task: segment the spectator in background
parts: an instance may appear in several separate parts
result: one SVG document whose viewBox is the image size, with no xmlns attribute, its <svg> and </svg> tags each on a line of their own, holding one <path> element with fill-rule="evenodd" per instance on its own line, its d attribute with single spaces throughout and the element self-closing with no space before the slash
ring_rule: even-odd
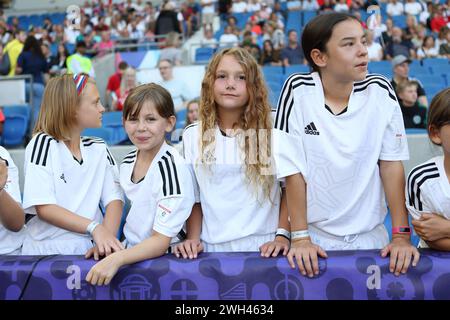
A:
<svg viewBox="0 0 450 320">
<path fill-rule="evenodd" d="M 397 86 L 396 91 L 397 95 L 400 100 L 400 105 L 404 121 L 405 128 L 419 128 L 426 129 L 426 119 L 427 109 L 419 104 L 418 100 L 417 91 L 417 83 L 410 81 L 404 81 Z"/>
<path fill-rule="evenodd" d="M 186 127 L 191 124 L 198 121 L 199 103 L 199 99 L 194 99 L 190 101 L 189 101 L 187 105 L 186 122 L 185 127 Z"/>
<path fill-rule="evenodd" d="M 202 39 L 200 40 L 201 46 L 202 47 L 209 47 L 215 49 L 217 48 L 218 44 L 217 39 L 215 39 L 213 34 L 212 27 L 205 26 L 203 29 L 204 34 Z"/>
<path fill-rule="evenodd" d="M 437 39 L 435 39 L 435 45 L 438 51 L 442 43 L 447 43 L 447 35 L 450 31 L 449 27 L 448 26 L 444 26 L 444 27 L 440 29 Z"/>
<path fill-rule="evenodd" d="M 430 35 L 425 37 L 422 47 L 420 47 L 417 51 L 417 58 L 419 59 L 432 58 L 436 58 L 438 55 L 438 50 L 435 45 L 435 41 L 433 36 Z"/>
<path fill-rule="evenodd" d="M 444 7 L 434 6 L 433 8 L 433 12 L 431 16 L 430 25 L 432 31 L 436 33 L 439 33 L 440 29 L 446 26 L 447 24 L 447 18 L 444 16 L 443 12 L 445 11 Z"/>
<path fill-rule="evenodd" d="M 275 23 L 276 27 L 280 29 L 280 30 L 284 30 L 284 27 L 285 25 L 282 18 L 278 17 L 280 16 L 276 14 L 278 13 L 272 12 L 269 17 L 269 20 L 265 23 L 271 22 Z"/>
<path fill-rule="evenodd" d="M 181 65 L 182 59 L 182 50 L 179 48 L 180 44 L 180 35 L 175 32 L 171 32 L 167 35 L 164 50 L 163 48 L 160 52 L 160 59 L 163 60 L 167 60 L 171 61 L 172 65 Z"/>
<path fill-rule="evenodd" d="M 49 33 L 51 33 L 53 30 L 53 24 L 50 19 L 49 17 L 45 17 L 44 20 L 42 27 L 45 30 Z"/>
<path fill-rule="evenodd" d="M 403 39 L 406 40 L 411 40 L 417 33 L 417 26 L 418 26 L 416 17 L 411 15 L 407 15 L 406 20 L 406 26 L 403 30 Z"/>
<path fill-rule="evenodd" d="M 439 54 L 441 57 L 445 57 L 449 59 L 450 59 L 450 31 L 447 31 L 446 34 L 446 42 L 444 42 L 440 45 L 439 50 Z"/>
<path fill-rule="evenodd" d="M 209 25 L 213 25 L 215 13 L 215 4 L 216 0 L 201 0 L 200 5 L 201 3 L 202 9 L 202 25 L 204 26 Z"/>
<path fill-rule="evenodd" d="M 284 48 L 283 48 L 281 52 L 281 56 L 282 62 L 284 66 L 288 66 L 298 64 L 305 64 L 305 61 L 303 51 L 299 43 L 298 39 L 298 35 L 295 30 L 291 29 L 288 33 L 288 45 Z"/>
<path fill-rule="evenodd" d="M 287 5 L 287 10 L 290 11 L 297 11 L 301 10 L 301 1 L 297 0 L 288 0 Z"/>
<path fill-rule="evenodd" d="M 394 57 L 398 55 L 403 55 L 408 58 L 415 59 L 416 55 L 413 44 L 410 40 L 403 40 L 403 34 L 402 29 L 398 28 L 399 27 L 394 27 L 392 31 L 392 39 L 390 43 L 388 43 L 385 51 L 387 60 L 391 60 Z"/>
<path fill-rule="evenodd" d="M 367 47 L 369 61 L 378 61 L 382 60 L 383 56 L 383 49 L 379 43 L 374 41 L 374 34 L 373 30 L 368 29 L 366 30 L 365 31 L 366 35 Z"/>
<path fill-rule="evenodd" d="M 333 0 L 324 0 L 322 5 L 320 5 L 319 12 L 321 14 L 326 12 L 330 12 L 334 11 L 334 5 L 332 1 Z"/>
<path fill-rule="evenodd" d="M 218 11 L 221 21 L 225 21 L 229 15 L 231 11 L 232 5 L 232 0 L 218 0 Z M 203 11 L 202 12 L 203 14 Z"/>
<path fill-rule="evenodd" d="M 392 41 L 392 35 L 393 27 L 394 27 L 392 18 L 387 18 L 385 23 L 386 27 L 386 29 L 381 35 L 381 41 L 380 41 L 384 49 L 386 49 L 387 45 Z"/>
<path fill-rule="evenodd" d="M 76 49 L 75 53 L 67 58 L 67 65 L 68 73 L 76 74 L 81 73 L 85 73 L 94 78 L 95 76 L 95 72 L 90 58 L 86 56 L 86 43 L 83 41 L 78 41 L 76 45 Z"/>
<path fill-rule="evenodd" d="M 159 71 L 162 78 L 162 82 L 157 83 L 169 91 L 172 97 L 174 103 L 175 111 L 177 112 L 185 108 L 186 102 L 192 99 L 192 95 L 187 87 L 184 82 L 180 81 L 174 77 L 173 72 L 173 67 L 172 63 L 168 60 L 160 60 L 158 64 Z"/>
<path fill-rule="evenodd" d="M 40 41 L 41 45 L 41 50 L 48 66 L 50 68 L 52 56 L 51 58 L 51 52 L 49 46 L 47 42 L 44 42 Z"/>
<path fill-rule="evenodd" d="M 16 66 L 18 58 L 24 46 L 25 41 L 27 37 L 27 35 L 24 30 L 19 30 L 14 33 L 14 39 L 7 44 L 4 48 L 3 52 L 8 55 L 10 63 L 10 70 L 8 74 L 10 76 L 14 76 L 16 72 Z"/>
<path fill-rule="evenodd" d="M 224 34 L 221 35 L 219 39 L 219 46 L 222 47 L 228 47 L 237 46 L 239 42 L 239 38 L 232 32 L 232 27 L 229 25 L 227 25 L 224 30 Z"/>
<path fill-rule="evenodd" d="M 240 31 L 238 26 L 237 25 L 237 21 L 236 17 L 231 15 L 227 19 L 227 25 L 231 27 L 232 29 L 232 33 L 239 35 Z"/>
<path fill-rule="evenodd" d="M 416 26 L 416 32 L 411 41 L 413 45 L 416 50 L 422 46 L 426 36 L 426 31 L 427 33 L 426 27 L 420 24 Z"/>
<path fill-rule="evenodd" d="M 170 32 L 182 33 L 182 28 L 178 19 L 177 11 L 175 12 L 173 4 L 170 2 L 166 2 L 168 3 L 163 4 L 162 10 L 160 12 L 156 20 L 155 35 L 164 35 Z"/>
<path fill-rule="evenodd" d="M 247 11 L 247 3 L 243 0 L 234 0 L 232 5 L 231 12 L 234 13 L 243 13 Z"/>
<path fill-rule="evenodd" d="M 282 62 L 280 56 L 280 51 L 274 48 L 273 44 L 272 44 L 271 40 L 268 39 L 263 42 L 263 48 L 260 60 L 260 65 L 282 66 Z"/>
<path fill-rule="evenodd" d="M 65 73 L 67 69 L 67 59 L 69 56 L 69 52 L 66 46 L 62 43 L 59 43 L 57 47 L 57 52 L 56 56 L 53 56 L 50 63 L 49 67 L 49 71 L 50 75 L 60 75 Z"/>
<path fill-rule="evenodd" d="M 411 63 L 410 59 L 403 55 L 398 55 L 393 58 L 391 62 L 393 68 L 393 72 L 394 76 L 391 80 L 392 87 L 396 90 L 397 86 L 401 83 L 408 81 L 412 81 L 417 83 L 417 94 L 419 103 L 423 106 L 427 107 L 428 103 L 425 91 L 421 82 L 417 79 L 409 77 L 409 63 Z"/>
<path fill-rule="evenodd" d="M 28 81 L 26 84 L 26 92 L 27 98 L 31 91 L 33 96 L 32 102 L 34 110 L 34 120 L 39 112 L 46 82 L 48 78 L 48 65 L 41 49 L 40 43 L 36 39 L 34 36 L 27 36 L 22 52 L 18 58 L 16 68 L 16 74 L 28 74 L 33 76 L 33 86 Z"/>
<path fill-rule="evenodd" d="M 285 47 L 285 37 L 283 31 L 279 28 L 278 27 L 275 22 L 271 21 L 268 21 L 264 26 L 265 32 L 263 36 L 263 41 L 268 40 L 270 40 L 275 50 L 280 50 Z"/>
<path fill-rule="evenodd" d="M 5 54 L 3 50 L 3 45 L 4 44 L 0 43 L 0 76 L 3 76 L 8 75 L 8 74 L 10 70 L 10 63 L 8 54 Z"/>
<path fill-rule="evenodd" d="M 396 0 L 390 0 L 386 7 L 386 11 L 389 16 L 391 17 L 395 16 L 399 16 L 403 14 L 404 12 L 404 7 L 403 3 Z"/>
<path fill-rule="evenodd" d="M 97 51 L 97 57 L 101 57 L 112 51 L 112 49 L 114 46 L 114 42 L 111 38 L 111 34 L 109 30 L 106 30 L 101 32 L 101 41 L 97 43 L 94 44 L 93 49 Z"/>
<path fill-rule="evenodd" d="M 261 5 L 259 1 L 260 0 L 248 0 L 247 6 L 246 9 L 247 12 L 256 12 L 260 10 L 261 10 Z"/>
<path fill-rule="evenodd" d="M 346 0 L 338 0 L 338 1 L 334 6 L 334 11 L 337 12 L 347 12 L 349 11 L 349 7 Z"/>
<path fill-rule="evenodd" d="M 112 108 L 112 93 L 114 93 L 120 88 L 122 77 L 123 74 L 128 67 L 128 66 L 127 62 L 123 61 L 122 61 L 118 64 L 118 68 L 117 70 L 114 74 L 109 77 L 106 89 L 105 96 L 105 104 L 108 110 L 110 105 Z"/>
<path fill-rule="evenodd" d="M 132 89 L 138 86 L 136 78 L 136 71 L 133 67 L 128 67 L 123 73 L 121 80 L 120 87 L 114 91 L 111 95 L 112 95 L 112 111 L 122 111 L 124 103 L 127 97 Z"/>
<path fill-rule="evenodd" d="M 305 11 L 317 11 L 319 8 L 319 4 L 318 6 L 317 0 L 303 0 L 302 5 L 302 9 Z"/>
<path fill-rule="evenodd" d="M 404 6 L 404 10 L 405 14 L 411 15 L 415 16 L 420 14 L 423 10 L 421 4 L 419 3 L 415 0 L 406 0 Z"/>
</svg>

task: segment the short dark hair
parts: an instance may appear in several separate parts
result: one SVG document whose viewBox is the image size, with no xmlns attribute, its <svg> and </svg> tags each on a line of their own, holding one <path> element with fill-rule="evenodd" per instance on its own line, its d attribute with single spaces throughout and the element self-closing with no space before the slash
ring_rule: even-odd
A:
<svg viewBox="0 0 450 320">
<path fill-rule="evenodd" d="M 446 88 L 434 96 L 429 107 L 427 116 L 428 122 L 428 134 L 430 135 L 432 129 L 438 130 L 445 125 L 450 124 L 450 88 Z"/>
<path fill-rule="evenodd" d="M 350 14 L 344 13 L 331 12 L 319 15 L 313 18 L 305 27 L 302 34 L 301 43 L 305 57 L 314 71 L 319 71 L 318 66 L 313 61 L 311 57 L 311 51 L 316 48 L 322 52 L 326 52 L 326 45 L 331 37 L 334 27 L 339 23 L 348 20 L 354 20 L 360 22 L 357 18 Z"/>
<path fill-rule="evenodd" d="M 127 69 L 128 67 L 128 63 L 125 61 L 121 61 L 118 65 L 118 69 L 123 70 Z"/>
</svg>

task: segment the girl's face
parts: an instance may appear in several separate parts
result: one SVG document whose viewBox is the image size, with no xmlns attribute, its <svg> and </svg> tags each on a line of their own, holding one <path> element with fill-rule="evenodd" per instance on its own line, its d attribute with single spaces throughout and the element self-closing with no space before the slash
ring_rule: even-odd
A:
<svg viewBox="0 0 450 320">
<path fill-rule="evenodd" d="M 215 73 L 215 79 L 213 91 L 214 91 L 214 98 L 219 108 L 230 109 L 245 107 L 249 99 L 249 95 L 247 90 L 245 73 L 242 67 L 234 57 L 230 55 L 225 55 L 219 63 Z"/>
<path fill-rule="evenodd" d="M 434 39 L 432 37 L 428 37 L 425 42 L 425 46 L 428 48 L 433 48 L 434 46 Z"/>
<path fill-rule="evenodd" d="M 322 71 L 327 73 L 334 78 L 344 82 L 348 82 L 359 81 L 365 79 L 367 72 L 368 59 L 367 44 L 363 29 L 361 25 L 358 21 L 351 19 L 336 24 L 332 32 L 332 35 L 326 45 L 327 52 L 321 52 L 321 63 Z"/>
<path fill-rule="evenodd" d="M 445 155 L 450 155 L 450 124 L 447 124 L 443 126 L 438 130 L 435 129 L 432 131 L 431 138 L 434 143 L 441 144 Z"/>
<path fill-rule="evenodd" d="M 199 107 L 198 103 L 194 102 L 189 105 L 187 109 L 189 122 L 192 123 L 198 120 L 198 111 Z"/>
<path fill-rule="evenodd" d="M 76 115 L 78 122 L 79 127 L 83 129 L 88 128 L 96 128 L 101 127 L 102 123 L 102 115 L 105 110 L 101 103 L 99 93 L 97 88 L 95 84 L 88 82 L 82 92 L 80 104 Z"/>
<path fill-rule="evenodd" d="M 127 134 L 133 144 L 141 151 L 157 151 L 163 143 L 165 139 L 165 134 L 172 131 L 175 121 L 176 121 L 174 115 L 167 119 L 160 116 L 153 102 L 151 100 L 144 102 L 138 116 L 134 117 L 130 115 L 129 119 L 124 120 L 124 127 Z"/>
</svg>

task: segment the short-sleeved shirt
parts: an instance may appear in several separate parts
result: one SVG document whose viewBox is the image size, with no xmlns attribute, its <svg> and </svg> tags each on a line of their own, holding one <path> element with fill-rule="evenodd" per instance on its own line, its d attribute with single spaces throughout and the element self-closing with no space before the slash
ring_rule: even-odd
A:
<svg viewBox="0 0 450 320">
<path fill-rule="evenodd" d="M 208 165 L 200 163 L 199 140 L 200 134 L 198 122 L 186 127 L 183 136 L 184 157 L 191 167 L 195 188 L 196 202 L 201 203 L 203 214 L 201 240 L 211 244 L 218 244 L 256 235 L 261 236 L 275 233 L 278 225 L 280 202 L 280 188 L 274 176 L 274 182 L 270 192 L 270 200 L 265 196 L 261 189 L 255 190 L 253 186 L 249 185 L 246 180 L 243 155 L 237 138 L 224 135 L 218 127 L 214 128 L 215 140 L 215 163 Z"/>
<path fill-rule="evenodd" d="M 27 51 L 21 53 L 18 58 L 17 62 L 17 66 L 22 67 L 22 74 L 32 74 L 34 82 L 44 84 L 43 73 L 48 73 L 48 65 L 45 58 L 39 56 L 31 52 Z"/>
<path fill-rule="evenodd" d="M 41 205 L 52 204 L 57 205 L 87 219 L 101 222 L 103 218 L 101 206 L 105 209 L 111 201 L 118 200 L 123 201 L 123 193 L 120 187 L 118 168 L 112 155 L 109 151 L 104 141 L 98 138 L 84 137 L 80 138 L 81 162 L 74 157 L 64 142 L 58 141 L 46 133 L 39 133 L 32 138 L 25 150 L 25 177 L 23 206 L 26 213 L 36 215 L 27 224 L 28 235 L 35 244 L 40 241 L 55 240 L 47 247 L 48 251 L 61 250 L 60 254 L 66 254 L 65 249 L 73 255 L 77 248 L 60 248 L 56 242 L 60 239 L 90 239 L 87 235 L 79 234 L 54 226 L 40 219 L 36 214 L 35 205 Z M 79 254 L 85 254 L 82 250 Z M 26 242 L 24 240 L 24 250 Z"/>
<path fill-rule="evenodd" d="M 402 115 L 395 93 L 388 80 L 381 75 L 369 74 L 365 80 L 354 83 L 346 111 L 336 116 L 325 107 L 324 89 L 318 72 L 307 74 L 294 74 L 287 79 L 282 89 L 275 120 L 274 139 L 274 151 L 278 178 L 282 178 L 298 173 L 303 175 L 307 184 L 307 223 L 333 235 L 340 236 L 364 233 L 372 230 L 383 222 L 387 211 L 383 187 L 378 166 L 378 160 L 396 161 L 408 159 L 409 155 Z"/>
<path fill-rule="evenodd" d="M 4 148 L 0 146 L 0 158 L 7 162 L 8 172 L 8 178 L 4 188 L 3 192 L 7 192 L 13 199 L 21 205 L 21 195 L 19 187 L 19 174 L 18 169 L 10 155 L 8 151 Z M 0 255 L 7 254 L 15 251 L 21 247 L 22 245 L 24 234 L 24 230 L 17 232 L 12 232 L 8 230 L 0 224 Z"/>
<path fill-rule="evenodd" d="M 184 160 L 173 147 L 164 142 L 151 164 L 143 180 L 135 184 L 131 179 L 138 152 L 134 150 L 125 157 L 120 167 L 120 183 L 131 204 L 124 228 L 124 233 L 128 248 L 133 246 L 152 236 L 153 230 L 171 238 L 176 237 L 191 213 L 195 198 L 193 184 L 189 169 Z"/>
<path fill-rule="evenodd" d="M 447 219 L 450 219 L 450 184 L 444 168 L 444 156 L 439 156 L 431 159 L 424 163 L 419 165 L 412 169 L 407 178 L 405 190 L 406 206 L 413 219 L 419 219 L 423 213 L 434 213 L 442 216 Z M 420 240 L 419 247 L 428 247 L 424 240 Z"/>
<path fill-rule="evenodd" d="M 304 59 L 303 51 L 302 50 L 300 45 L 299 44 L 296 48 L 292 48 L 288 46 L 282 49 L 281 54 L 282 61 L 283 60 L 287 58 L 290 65 L 298 64 L 302 64 Z"/>
<path fill-rule="evenodd" d="M 108 80 L 107 89 L 108 90 L 113 92 L 120 88 L 121 80 L 121 74 L 117 72 L 118 73 L 113 74 Z"/>
</svg>

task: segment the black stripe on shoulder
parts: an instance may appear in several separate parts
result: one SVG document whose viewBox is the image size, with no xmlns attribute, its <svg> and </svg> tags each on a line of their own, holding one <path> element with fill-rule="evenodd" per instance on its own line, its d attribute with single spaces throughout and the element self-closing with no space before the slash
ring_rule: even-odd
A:
<svg viewBox="0 0 450 320">
<path fill-rule="evenodd" d="M 106 143 L 102 140 L 90 140 L 92 141 L 84 142 L 83 141 L 83 146 L 87 147 L 92 145 L 95 144 L 104 144 Z"/>
<path fill-rule="evenodd" d="M 410 206 L 414 206 L 417 209 L 422 206 L 420 199 L 420 187 L 426 180 L 430 178 L 434 178 L 436 174 L 439 178 L 439 172 L 437 167 L 434 162 L 430 162 L 416 167 L 412 170 L 408 176 L 407 182 L 408 190 L 409 202 Z M 416 197 L 418 202 L 416 207 Z"/>
<path fill-rule="evenodd" d="M 169 151 L 165 151 L 167 152 L 162 156 L 160 161 L 158 161 L 158 164 L 162 178 L 163 184 L 163 192 L 164 196 L 168 196 L 177 194 L 181 194 L 180 184 L 179 184 L 177 168 L 176 167 L 173 155 Z"/>
<path fill-rule="evenodd" d="M 167 196 L 166 183 L 166 174 L 165 174 L 163 166 L 162 161 L 158 161 L 158 165 L 162 179 L 163 183 L 163 188 L 162 186 L 163 191 L 163 195 L 166 196 Z"/>
<path fill-rule="evenodd" d="M 133 163 L 135 158 L 137 157 L 137 149 L 134 150 L 130 152 L 123 158 L 122 163 Z"/>
<path fill-rule="evenodd" d="M 168 156 L 170 158 L 173 171 L 175 184 L 176 186 L 176 190 L 177 194 L 181 194 L 180 186 L 178 176 L 177 170 L 175 162 L 174 157 L 169 151 L 166 151 L 166 153 Z"/>
<path fill-rule="evenodd" d="M 287 132 L 289 132 L 288 120 L 293 106 L 293 90 L 298 87 L 302 85 L 309 86 L 315 86 L 313 78 L 310 74 L 302 74 L 294 73 L 286 80 L 284 84 L 278 101 L 277 112 L 275 118 L 275 123 L 274 128 Z"/>
<path fill-rule="evenodd" d="M 55 139 L 47 134 L 43 133 L 41 133 L 36 136 L 34 143 L 31 159 L 31 162 L 37 165 L 47 166 L 46 165 L 49 151 L 51 140 L 57 141 Z"/>
<path fill-rule="evenodd" d="M 110 152 L 108 148 L 106 148 L 107 154 L 107 158 L 110 164 L 110 165 L 114 165 L 116 164 L 114 160 L 114 158 Z"/>
<path fill-rule="evenodd" d="M 418 210 L 421 211 L 423 210 L 423 204 L 421 200 L 421 188 L 420 188 L 424 182 L 430 179 L 437 178 L 440 176 L 438 171 L 433 171 L 433 173 L 422 178 L 417 184 L 417 190 Z"/>
<path fill-rule="evenodd" d="M 199 123 L 197 122 L 195 122 L 185 127 L 184 130 L 186 130 L 192 127 L 198 126 Z"/>
<path fill-rule="evenodd" d="M 363 91 L 367 89 L 369 85 L 374 84 L 375 84 L 384 89 L 387 91 L 390 98 L 397 102 L 397 98 L 395 94 L 395 91 L 392 86 L 388 79 L 381 75 L 375 74 L 368 74 L 365 80 L 357 82 L 354 83 L 354 93 Z"/>
</svg>

